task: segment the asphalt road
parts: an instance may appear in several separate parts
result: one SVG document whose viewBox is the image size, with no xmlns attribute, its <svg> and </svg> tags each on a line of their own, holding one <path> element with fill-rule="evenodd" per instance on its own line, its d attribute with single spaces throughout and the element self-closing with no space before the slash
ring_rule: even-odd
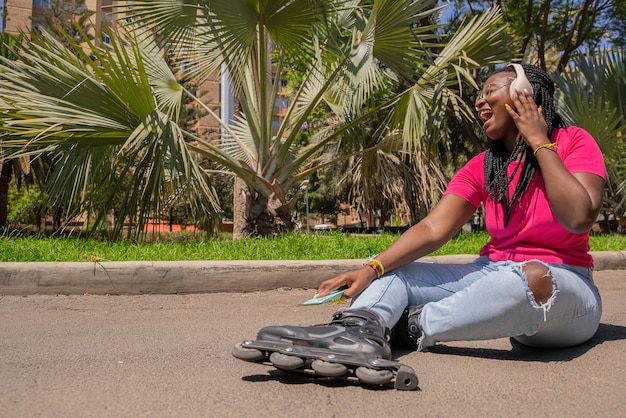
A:
<svg viewBox="0 0 626 418">
<path fill-rule="evenodd" d="M 409 392 L 363 386 L 347 382 L 291 376 L 262 365 L 240 361 L 230 355 L 232 345 L 252 337 L 263 325 L 326 323 L 331 313 L 348 305 L 330 304 L 308 308 L 298 304 L 313 295 L 311 290 L 289 289 L 248 293 L 222 293 L 179 295 L 137 295 L 115 296 L 69 295 L 0 296 L 0 414 L 4 417 L 316 417 L 456 416 L 473 417 L 499 416 L 626 417 L 626 272 L 617 270 L 598 271 L 595 278 L 603 294 L 604 312 L 599 332 L 588 344 L 565 350 L 537 350 L 511 345 L 509 338 L 479 342 L 447 343 L 428 353 L 400 352 L 397 359 L 413 367 L 420 377 L 420 391 Z"/>
</svg>

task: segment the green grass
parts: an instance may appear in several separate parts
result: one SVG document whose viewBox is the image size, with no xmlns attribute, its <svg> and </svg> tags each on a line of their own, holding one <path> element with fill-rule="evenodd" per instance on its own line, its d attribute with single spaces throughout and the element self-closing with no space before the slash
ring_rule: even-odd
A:
<svg viewBox="0 0 626 418">
<path fill-rule="evenodd" d="M 102 261 L 148 261 L 199 260 L 315 260 L 338 259 L 360 259 L 377 254 L 393 242 L 399 235 L 386 233 L 370 236 L 346 235 L 339 233 L 329 233 L 305 235 L 293 233 L 277 238 L 250 238 L 239 240 L 220 238 L 209 239 L 196 237 L 190 234 L 181 238 L 173 239 L 165 234 L 162 240 L 151 243 L 110 242 L 91 239 L 5 236 L 0 237 L 0 262 L 50 261 L 59 262 L 85 261 L 89 262 Z M 432 255 L 467 254 L 477 254 L 480 248 L 488 240 L 485 232 L 474 232 L 457 236 Z M 591 251 L 621 251 L 626 249 L 626 235 L 593 235 L 590 241 Z"/>
</svg>

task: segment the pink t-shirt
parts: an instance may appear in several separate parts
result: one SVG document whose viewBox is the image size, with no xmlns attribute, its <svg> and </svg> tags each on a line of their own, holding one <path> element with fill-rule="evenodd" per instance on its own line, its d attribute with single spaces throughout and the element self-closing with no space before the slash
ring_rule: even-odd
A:
<svg viewBox="0 0 626 418">
<path fill-rule="evenodd" d="M 535 259 L 550 263 L 557 263 L 588 267 L 593 267 L 593 260 L 589 252 L 588 233 L 575 234 L 563 228 L 553 215 L 547 199 L 543 177 L 538 169 L 528 187 L 518 201 L 513 202 L 512 209 L 508 225 L 504 228 L 504 211 L 502 205 L 491 199 L 485 187 L 484 174 L 484 151 L 467 163 L 452 179 L 447 187 L 446 194 L 454 194 L 463 198 L 476 207 L 482 202 L 484 206 L 486 227 L 491 238 L 480 252 L 480 256 L 487 256 L 494 261 L 510 260 L 519 262 Z M 578 127 L 569 127 L 564 129 L 556 129 L 551 137 L 557 146 L 556 151 L 569 171 L 573 173 L 578 172 L 592 173 L 606 179 L 604 160 L 598 145 L 588 132 Z M 516 175 L 510 185 L 509 196 L 513 195 L 521 170 Z M 508 168 L 510 177 L 516 163 L 511 163 Z"/>
</svg>

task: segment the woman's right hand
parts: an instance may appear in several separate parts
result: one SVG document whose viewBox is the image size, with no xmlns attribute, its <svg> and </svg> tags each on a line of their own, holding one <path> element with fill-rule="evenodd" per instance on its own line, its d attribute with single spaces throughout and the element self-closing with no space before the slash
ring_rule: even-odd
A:
<svg viewBox="0 0 626 418">
<path fill-rule="evenodd" d="M 348 286 L 348 289 L 344 292 L 343 296 L 347 298 L 351 298 L 356 296 L 366 289 L 376 277 L 375 271 L 369 266 L 366 265 L 359 269 L 347 272 L 322 282 L 317 291 L 317 297 L 325 296 L 332 291 L 344 286 Z"/>
</svg>

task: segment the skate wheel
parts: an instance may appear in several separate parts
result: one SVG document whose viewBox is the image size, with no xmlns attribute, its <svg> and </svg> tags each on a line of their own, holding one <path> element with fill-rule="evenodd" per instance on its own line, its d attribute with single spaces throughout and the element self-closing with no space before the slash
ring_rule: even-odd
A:
<svg viewBox="0 0 626 418">
<path fill-rule="evenodd" d="M 261 360 L 265 357 L 264 353 L 257 349 L 243 347 L 240 343 L 234 346 L 231 353 L 235 357 L 242 360 L 254 362 L 255 361 Z"/>
<path fill-rule="evenodd" d="M 389 382 L 393 379 L 393 372 L 389 370 L 379 370 L 373 369 L 366 367 L 358 367 L 355 372 L 356 376 L 363 382 L 367 384 L 378 385 L 385 384 Z"/>
<path fill-rule="evenodd" d="M 323 376 L 333 377 L 337 377 L 346 374 L 348 370 L 346 366 L 342 364 L 336 363 L 327 362 L 322 360 L 314 360 L 311 365 L 311 366 L 316 373 Z"/>
<path fill-rule="evenodd" d="M 277 352 L 273 352 L 269 358 L 273 365 L 278 368 L 288 370 L 292 370 L 297 369 L 301 367 L 305 364 L 305 360 L 301 358 L 296 356 L 288 355 Z"/>
<path fill-rule="evenodd" d="M 396 379 L 394 385 L 396 389 L 401 390 L 414 390 L 418 388 L 418 378 L 414 371 L 410 368 L 402 365 L 399 369 L 396 375 Z"/>
</svg>

